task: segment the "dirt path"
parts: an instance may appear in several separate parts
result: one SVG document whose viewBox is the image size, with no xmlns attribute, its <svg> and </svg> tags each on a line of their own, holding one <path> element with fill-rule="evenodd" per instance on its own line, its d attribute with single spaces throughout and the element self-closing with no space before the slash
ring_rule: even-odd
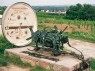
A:
<svg viewBox="0 0 95 71">
<path fill-rule="evenodd" d="M 29 71 L 29 69 L 27 68 L 22 68 L 11 64 L 6 67 L 0 67 L 0 71 Z"/>
<path fill-rule="evenodd" d="M 95 43 L 91 43 L 82 41 L 80 40 L 70 39 L 70 44 L 74 47 L 83 52 L 83 53 L 86 59 L 87 56 L 87 58 L 90 57 L 95 58 Z M 71 48 L 67 46 L 69 45 L 65 45 L 66 49 L 68 49 L 76 52 L 77 51 Z"/>
</svg>

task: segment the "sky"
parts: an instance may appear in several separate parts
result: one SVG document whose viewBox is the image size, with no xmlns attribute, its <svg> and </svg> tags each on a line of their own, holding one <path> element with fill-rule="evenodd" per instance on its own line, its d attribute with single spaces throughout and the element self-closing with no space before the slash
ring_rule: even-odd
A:
<svg viewBox="0 0 95 71">
<path fill-rule="evenodd" d="M 0 0 L 0 6 L 8 6 L 16 2 L 24 2 L 28 3 L 33 6 L 42 6 L 47 5 L 45 6 L 52 5 L 74 5 L 78 3 L 83 4 L 95 4 L 95 0 Z"/>
</svg>

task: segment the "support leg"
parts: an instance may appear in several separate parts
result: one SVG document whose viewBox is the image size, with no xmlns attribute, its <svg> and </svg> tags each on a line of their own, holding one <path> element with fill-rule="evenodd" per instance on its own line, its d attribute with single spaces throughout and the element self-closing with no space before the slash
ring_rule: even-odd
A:
<svg viewBox="0 0 95 71">
<path fill-rule="evenodd" d="M 38 47 L 38 42 L 36 42 L 36 46 L 34 50 L 37 51 L 41 49 Z"/>
</svg>

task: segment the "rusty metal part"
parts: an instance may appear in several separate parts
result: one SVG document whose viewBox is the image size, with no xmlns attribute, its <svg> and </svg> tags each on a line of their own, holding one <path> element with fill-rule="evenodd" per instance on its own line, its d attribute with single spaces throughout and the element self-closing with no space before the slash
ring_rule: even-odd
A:
<svg viewBox="0 0 95 71">
<path fill-rule="evenodd" d="M 32 53 L 28 51 L 24 51 L 21 53 L 24 53 L 29 54 L 29 55 L 34 57 L 47 59 L 51 60 L 56 62 L 60 60 L 59 59 L 48 56 L 36 53 Z"/>
<path fill-rule="evenodd" d="M 5 27 L 6 31 L 8 29 L 6 28 L 11 29 L 17 29 L 21 28 L 22 29 L 29 28 L 33 28 L 33 26 L 13 26 L 11 27 Z"/>
</svg>

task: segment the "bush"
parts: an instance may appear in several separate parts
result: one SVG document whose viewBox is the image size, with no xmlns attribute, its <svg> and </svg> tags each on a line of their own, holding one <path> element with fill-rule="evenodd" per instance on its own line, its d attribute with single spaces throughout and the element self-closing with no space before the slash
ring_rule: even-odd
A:
<svg viewBox="0 0 95 71">
<path fill-rule="evenodd" d="M 39 66 L 36 66 L 29 71 L 50 71 L 48 70 L 47 70 Z"/>
<path fill-rule="evenodd" d="M 13 48 L 17 47 L 13 45 L 2 36 L 0 36 L 0 53 L 2 53 L 3 54 L 5 49 Z"/>
<path fill-rule="evenodd" d="M 82 4 L 76 4 L 76 6 L 70 6 L 68 10 L 67 9 L 66 18 L 69 19 L 74 19 L 72 20 L 76 19 L 81 20 L 79 19 L 84 20 L 95 20 L 95 6 L 92 6 L 88 4 L 80 5 Z"/>
<path fill-rule="evenodd" d="M 6 58 L 7 62 L 12 63 L 15 65 L 25 68 L 26 67 L 31 67 L 31 64 L 27 63 L 28 62 L 24 62 L 19 58 L 21 57 L 16 56 L 14 56 L 10 55 L 12 56 L 6 55 Z"/>
<path fill-rule="evenodd" d="M 95 59 L 92 59 L 91 63 L 91 67 L 94 71 L 95 69 Z"/>
<path fill-rule="evenodd" d="M 0 60 L 0 66 L 7 66 L 8 65 L 7 61 L 4 60 Z"/>
</svg>

